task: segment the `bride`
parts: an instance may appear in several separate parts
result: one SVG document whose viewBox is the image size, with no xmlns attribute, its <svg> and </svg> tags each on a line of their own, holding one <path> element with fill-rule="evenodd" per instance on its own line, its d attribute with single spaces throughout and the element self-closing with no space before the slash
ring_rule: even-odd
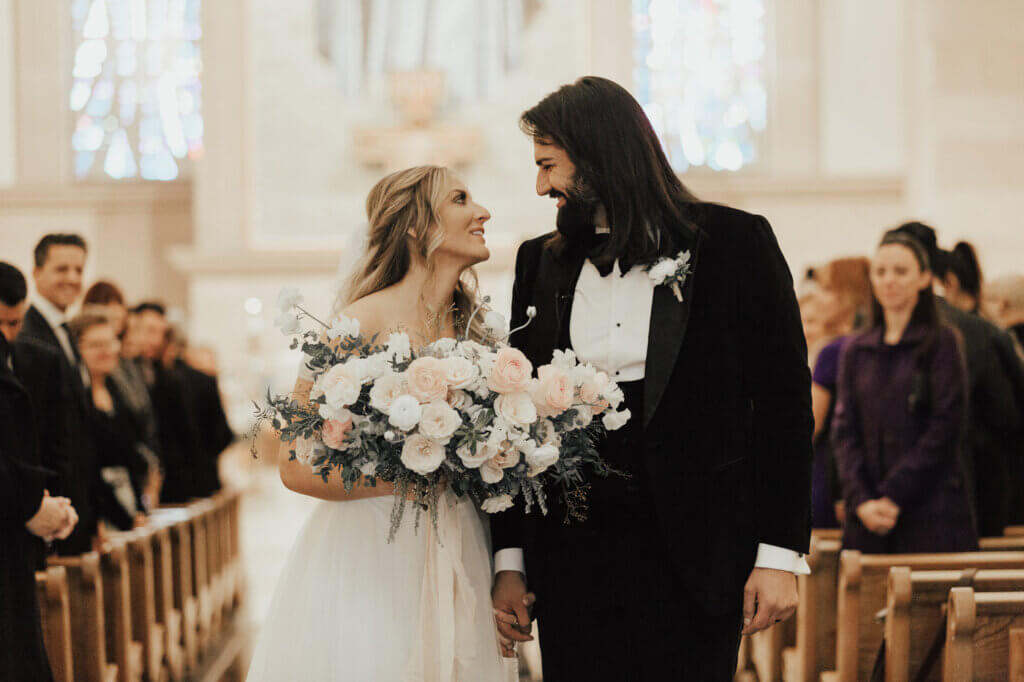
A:
<svg viewBox="0 0 1024 682">
<path fill-rule="evenodd" d="M 387 543 L 394 493 L 392 485 L 357 486 L 347 493 L 336 470 L 324 482 L 305 464 L 289 459 L 290 445 L 281 445 L 280 477 L 289 490 L 322 499 L 299 535 L 284 568 L 257 643 L 248 676 L 248 681 L 335 680 L 395 682 L 481 682 L 516 679 L 514 664 L 501 657 L 490 602 L 491 573 L 489 539 L 484 520 L 471 501 L 463 499 L 440 504 L 437 530 L 428 520 L 417 529 L 408 514 L 393 542 Z M 366 207 L 369 225 L 364 250 L 340 294 L 336 309 L 359 321 L 365 337 L 401 330 L 423 346 L 440 337 L 454 337 L 477 304 L 472 266 L 489 258 L 483 227 L 491 214 L 473 200 L 464 184 L 444 167 L 422 166 L 389 174 L 370 191 Z M 308 373 L 300 371 L 294 397 L 308 402 L 311 385 Z M 481 336 L 482 329 L 470 329 L 470 336 Z"/>
</svg>

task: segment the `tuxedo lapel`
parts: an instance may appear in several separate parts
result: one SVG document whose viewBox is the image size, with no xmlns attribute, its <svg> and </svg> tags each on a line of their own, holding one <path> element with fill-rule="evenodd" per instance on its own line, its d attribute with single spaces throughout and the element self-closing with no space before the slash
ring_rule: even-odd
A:
<svg viewBox="0 0 1024 682">
<path fill-rule="evenodd" d="M 547 249 L 542 249 L 540 256 L 540 265 L 538 269 L 535 293 L 533 301 L 537 309 L 537 316 L 531 323 L 530 343 L 534 362 L 550 362 L 554 350 L 569 346 L 569 324 L 575 290 L 585 259 L 584 254 L 571 251 L 561 256 L 557 256 Z"/>
<path fill-rule="evenodd" d="M 698 264 L 699 250 L 702 233 L 697 231 L 690 242 L 691 257 L 690 262 L 692 273 L 687 277 L 682 290 L 683 302 L 679 301 L 669 286 L 661 285 L 655 287 L 649 328 L 648 347 L 645 368 L 644 405 L 643 426 L 648 426 L 663 396 L 668 384 L 687 330 L 694 290 L 694 283 L 698 274 Z"/>
</svg>

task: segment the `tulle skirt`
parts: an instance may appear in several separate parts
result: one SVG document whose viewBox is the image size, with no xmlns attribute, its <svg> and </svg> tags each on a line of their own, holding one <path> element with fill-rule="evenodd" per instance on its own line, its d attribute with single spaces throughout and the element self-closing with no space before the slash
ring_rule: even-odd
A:
<svg viewBox="0 0 1024 682">
<path fill-rule="evenodd" d="M 501 658 L 492 616 L 490 597 L 491 575 L 490 548 L 484 520 L 468 500 L 441 502 L 436 531 L 428 515 L 423 515 L 417 532 L 410 507 L 393 543 L 387 543 L 393 497 L 381 497 L 345 502 L 322 502 L 316 507 L 297 538 L 281 576 L 255 647 L 248 682 L 306 680 L 313 681 L 342 680 L 364 682 L 480 682 L 516 680 L 515 662 Z"/>
</svg>

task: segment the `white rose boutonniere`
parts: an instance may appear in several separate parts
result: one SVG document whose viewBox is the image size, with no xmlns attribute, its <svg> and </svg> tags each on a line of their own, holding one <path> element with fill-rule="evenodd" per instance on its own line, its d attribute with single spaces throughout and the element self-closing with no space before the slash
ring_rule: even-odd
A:
<svg viewBox="0 0 1024 682">
<path fill-rule="evenodd" d="M 676 258 L 663 257 L 645 269 L 655 286 L 668 285 L 679 302 L 683 301 L 682 289 L 688 276 L 692 274 L 690 263 L 690 251 L 681 251 Z"/>
</svg>

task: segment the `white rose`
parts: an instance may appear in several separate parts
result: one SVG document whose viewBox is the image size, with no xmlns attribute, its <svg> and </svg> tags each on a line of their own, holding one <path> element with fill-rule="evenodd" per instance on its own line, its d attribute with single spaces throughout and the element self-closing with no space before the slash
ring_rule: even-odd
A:
<svg viewBox="0 0 1024 682">
<path fill-rule="evenodd" d="M 384 375 L 389 371 L 388 358 L 384 353 L 376 353 L 361 359 L 361 375 L 364 382 L 372 381 L 377 379 Z"/>
<path fill-rule="evenodd" d="M 296 287 L 284 287 L 279 292 L 277 301 L 277 305 L 280 312 L 288 312 L 297 305 L 301 304 L 305 299 Z"/>
<path fill-rule="evenodd" d="M 419 434 L 415 434 L 407 438 L 403 446 L 401 457 L 401 461 L 408 469 L 422 475 L 428 474 L 438 469 L 445 460 L 445 452 L 443 446 L 431 439 Z M 420 408 L 417 402 L 416 407 Z"/>
<path fill-rule="evenodd" d="M 409 431 L 417 426 L 422 414 L 422 408 L 418 400 L 414 397 L 407 394 L 403 394 L 394 399 L 388 412 L 389 419 L 389 423 L 393 426 L 404 431 Z"/>
<path fill-rule="evenodd" d="M 453 409 L 465 412 L 475 405 L 475 404 L 471 396 L 466 392 L 462 390 L 452 390 L 448 396 L 448 403 Z"/>
<path fill-rule="evenodd" d="M 630 410 L 626 409 L 619 412 L 610 412 L 604 415 L 602 421 L 605 427 L 609 431 L 614 431 L 620 429 L 627 423 L 631 416 Z"/>
<path fill-rule="evenodd" d="M 335 409 L 353 404 L 358 400 L 361 389 L 361 382 L 357 371 L 347 363 L 332 366 L 332 367 L 318 378 L 311 394 L 315 396 L 323 395 L 331 407 Z"/>
<path fill-rule="evenodd" d="M 481 509 L 487 513 L 491 514 L 500 512 L 510 508 L 513 506 L 513 500 L 510 494 L 503 494 L 503 495 L 487 498 L 482 504 Z"/>
<path fill-rule="evenodd" d="M 477 381 L 480 375 L 479 368 L 467 359 L 460 357 L 449 357 L 443 360 L 446 381 L 452 388 L 459 389 L 464 389 L 470 386 Z"/>
<path fill-rule="evenodd" d="M 326 420 L 335 420 L 344 421 L 346 417 L 350 417 L 352 415 L 345 405 L 337 406 L 333 406 L 329 404 L 323 404 L 319 406 L 318 414 Z"/>
<path fill-rule="evenodd" d="M 579 364 L 572 368 L 571 374 L 574 386 L 578 387 L 585 383 L 594 379 L 598 371 L 591 365 L 583 364 Z"/>
<path fill-rule="evenodd" d="M 480 373 L 483 378 L 489 378 L 493 370 L 497 356 L 496 352 L 484 351 L 477 356 L 476 363 L 480 370 Z"/>
<path fill-rule="evenodd" d="M 455 350 L 457 342 L 452 338 L 445 337 L 437 340 L 428 347 L 433 351 L 437 352 L 446 357 L 452 354 Z"/>
<path fill-rule="evenodd" d="M 495 337 L 502 338 L 506 336 L 508 332 L 507 323 L 504 316 L 494 310 L 490 310 L 484 315 L 483 322 L 485 328 Z"/>
<path fill-rule="evenodd" d="M 609 403 L 612 408 L 617 409 L 624 399 L 624 394 L 620 387 L 613 382 L 609 382 L 601 394 L 601 397 Z"/>
<path fill-rule="evenodd" d="M 360 322 L 356 319 L 351 319 L 343 315 L 341 315 L 327 332 L 327 336 L 332 341 L 340 337 L 341 338 L 357 337 L 360 332 Z"/>
<path fill-rule="evenodd" d="M 397 397 L 406 393 L 407 388 L 404 375 L 397 373 L 388 373 L 376 379 L 370 391 L 370 403 L 373 408 L 386 414 Z"/>
<path fill-rule="evenodd" d="M 470 359 L 476 358 L 481 354 L 488 351 L 488 348 L 477 342 L 470 340 L 465 340 L 457 343 L 456 346 L 455 353 L 460 356 Z"/>
<path fill-rule="evenodd" d="M 575 352 L 569 348 L 565 350 L 555 350 L 550 364 L 570 372 L 577 366 L 577 360 Z"/>
<path fill-rule="evenodd" d="M 501 481 L 504 476 L 504 469 L 500 466 L 496 465 L 492 459 L 485 462 L 480 467 L 480 475 L 482 480 L 486 483 L 491 484 L 495 484 Z"/>
<path fill-rule="evenodd" d="M 275 326 L 279 327 L 282 333 L 286 335 L 292 335 L 298 333 L 301 328 L 301 324 L 297 315 L 288 311 L 281 311 L 274 321 Z"/>
<path fill-rule="evenodd" d="M 386 346 L 388 355 L 396 361 L 403 361 L 411 358 L 411 345 L 410 340 L 407 334 L 399 332 L 390 334 Z"/>
<path fill-rule="evenodd" d="M 494 402 L 495 412 L 510 423 L 522 426 L 526 426 L 535 422 L 538 417 L 536 406 L 528 392 L 501 394 Z"/>
<path fill-rule="evenodd" d="M 535 477 L 557 462 L 560 456 L 559 450 L 553 445 L 546 444 L 535 448 L 531 453 L 525 455 L 525 459 L 528 467 L 528 476 Z"/>
<path fill-rule="evenodd" d="M 447 444 L 451 437 L 462 423 L 459 413 L 445 402 L 441 401 L 434 401 L 423 407 L 419 424 L 419 432 L 428 437 L 434 439 L 443 444 Z"/>
<path fill-rule="evenodd" d="M 456 452 L 465 467 L 471 469 L 479 468 L 494 456 L 495 451 L 485 443 L 481 442 L 477 444 L 476 454 L 474 454 L 469 446 L 464 445 L 459 447 Z"/>
<path fill-rule="evenodd" d="M 677 267 L 677 263 L 672 259 L 662 259 L 653 266 L 648 273 L 651 281 L 658 285 L 662 284 L 670 277 L 675 274 Z"/>
</svg>

